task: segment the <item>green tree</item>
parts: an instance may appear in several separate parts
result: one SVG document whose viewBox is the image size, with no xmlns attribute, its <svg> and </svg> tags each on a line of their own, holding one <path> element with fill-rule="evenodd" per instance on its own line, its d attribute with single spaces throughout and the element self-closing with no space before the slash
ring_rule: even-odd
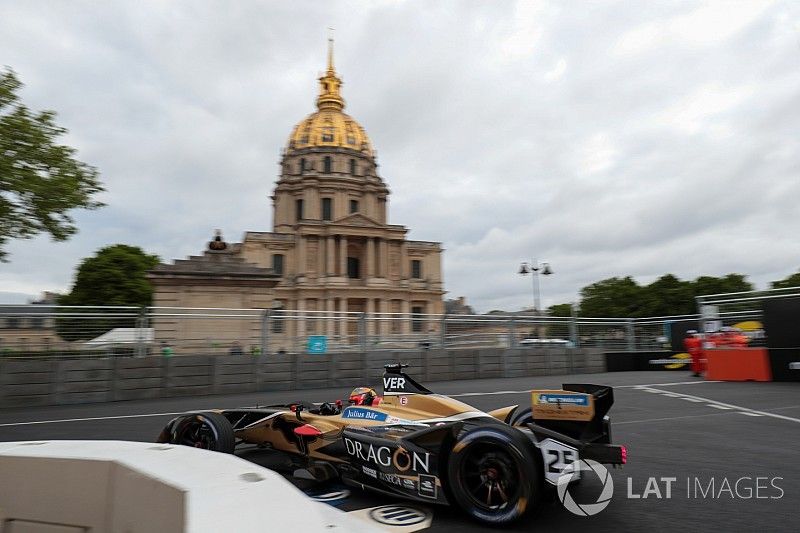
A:
<svg viewBox="0 0 800 533">
<path fill-rule="evenodd" d="M 746 280 L 746 276 L 741 274 L 732 273 L 722 277 L 702 276 L 697 278 L 693 283 L 693 291 L 695 296 L 751 291 L 754 289 L 753 285 Z"/>
<path fill-rule="evenodd" d="M 637 317 L 649 317 L 691 314 L 696 313 L 696 308 L 692 283 L 681 280 L 672 274 L 665 274 L 652 283 L 642 288 L 641 307 L 638 312 Z"/>
<path fill-rule="evenodd" d="M 94 256 L 84 259 L 78 267 L 71 292 L 59 298 L 59 304 L 63 306 L 148 306 L 152 304 L 153 289 L 146 277 L 147 271 L 155 267 L 160 261 L 159 256 L 146 254 L 140 247 L 118 244 L 100 249 Z M 102 319 L 68 318 L 58 319 L 57 326 L 60 336 L 67 340 L 84 340 L 93 338 L 115 327 L 135 327 L 135 318 L 117 318 L 110 316 Z M 77 310 L 66 307 L 62 310 L 66 313 L 73 313 Z M 109 310 L 106 314 L 114 314 Z"/>
<path fill-rule="evenodd" d="M 780 289 L 794 287 L 800 287 L 800 270 L 799 272 L 792 274 L 785 278 L 786 279 L 771 282 L 771 288 L 776 289 Z"/>
<path fill-rule="evenodd" d="M 0 72 L 0 193 L 0 261 L 6 261 L 5 246 L 9 239 L 27 239 L 43 232 L 49 233 L 55 241 L 64 241 L 77 231 L 69 211 L 76 208 L 94 209 L 103 206 L 92 197 L 103 190 L 97 169 L 75 159 L 75 149 L 56 142 L 67 130 L 54 124 L 56 115 L 53 111 L 32 112 L 20 102 L 17 93 L 22 85 L 11 68 Z"/>
<path fill-rule="evenodd" d="M 618 317 L 623 318 L 639 316 L 642 303 L 642 289 L 631 276 L 623 278 L 611 278 L 594 283 L 581 289 L 580 315 L 587 317 Z"/>
<path fill-rule="evenodd" d="M 547 313 L 548 316 L 557 317 L 570 317 L 571 315 L 572 305 L 568 303 L 563 303 L 561 304 L 556 304 L 549 307 L 548 306 Z"/>
</svg>

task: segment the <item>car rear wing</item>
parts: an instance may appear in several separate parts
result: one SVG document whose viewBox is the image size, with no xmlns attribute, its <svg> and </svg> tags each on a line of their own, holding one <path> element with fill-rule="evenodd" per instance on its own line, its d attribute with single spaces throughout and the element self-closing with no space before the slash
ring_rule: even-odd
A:
<svg viewBox="0 0 800 533">
<path fill-rule="evenodd" d="M 607 414 L 613 404 L 613 391 L 612 387 L 590 384 L 563 384 L 561 390 L 533 390 L 531 411 L 535 426 L 562 434 L 582 442 L 610 442 L 610 429 Z"/>
</svg>

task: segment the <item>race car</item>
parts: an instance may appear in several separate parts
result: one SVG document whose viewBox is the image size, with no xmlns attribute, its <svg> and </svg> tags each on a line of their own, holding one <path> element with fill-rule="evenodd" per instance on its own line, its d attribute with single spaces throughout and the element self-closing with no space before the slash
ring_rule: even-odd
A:
<svg viewBox="0 0 800 533">
<path fill-rule="evenodd" d="M 158 442 L 193 446 L 232 454 L 237 445 L 247 443 L 290 456 L 293 472 L 296 477 L 324 481 L 338 478 L 352 486 L 418 501 L 457 506 L 472 518 L 485 523 L 502 524 L 519 519 L 541 499 L 547 486 L 555 486 L 565 469 L 575 461 L 589 459 L 605 464 L 622 465 L 627 459 L 626 447 L 611 444 L 609 410 L 614 401 L 611 387 L 583 384 L 565 384 L 561 390 L 532 390 L 530 407 L 513 405 L 485 413 L 455 399 L 433 393 L 404 372 L 405 364 L 385 365 L 382 397 L 370 388 L 355 389 L 346 406 L 342 401 L 317 404 L 302 401 L 275 406 L 188 413 L 172 419 L 159 435 Z"/>
</svg>

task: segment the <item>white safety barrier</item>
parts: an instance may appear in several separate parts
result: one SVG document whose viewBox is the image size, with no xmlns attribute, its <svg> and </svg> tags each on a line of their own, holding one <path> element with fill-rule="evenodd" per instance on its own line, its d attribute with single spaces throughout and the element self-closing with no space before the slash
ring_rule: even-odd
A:
<svg viewBox="0 0 800 533">
<path fill-rule="evenodd" d="M 376 531 L 375 526 L 324 504 L 312 501 L 279 474 L 234 456 L 182 446 L 124 441 L 44 441 L 0 443 L 0 533 L 35 532 L 69 533 L 126 532 L 134 533 L 171 532 L 278 531 L 313 532 Z"/>
</svg>

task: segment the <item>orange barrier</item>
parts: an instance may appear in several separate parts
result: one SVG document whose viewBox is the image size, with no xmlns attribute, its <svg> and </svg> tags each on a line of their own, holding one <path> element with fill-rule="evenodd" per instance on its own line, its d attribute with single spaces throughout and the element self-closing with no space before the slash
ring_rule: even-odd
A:
<svg viewBox="0 0 800 533">
<path fill-rule="evenodd" d="M 707 361 L 707 368 L 705 378 L 709 380 L 732 381 L 771 381 L 772 377 L 769 356 L 766 348 L 723 348 L 703 350 Z"/>
</svg>

